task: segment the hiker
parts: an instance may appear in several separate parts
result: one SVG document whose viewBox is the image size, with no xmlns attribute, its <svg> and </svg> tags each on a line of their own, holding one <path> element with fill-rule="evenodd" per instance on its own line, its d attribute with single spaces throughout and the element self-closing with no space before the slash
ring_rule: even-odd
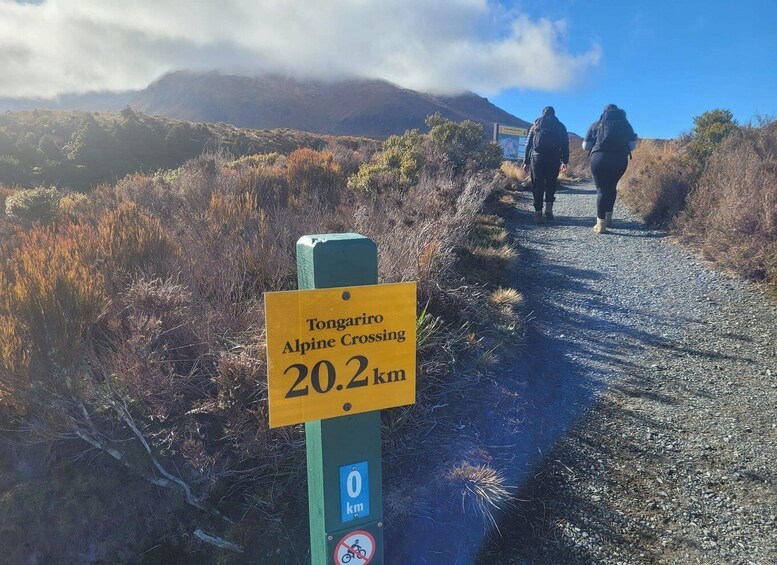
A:
<svg viewBox="0 0 777 565">
<path fill-rule="evenodd" d="M 603 235 L 612 224 L 612 216 L 616 195 L 617 183 L 625 172 L 631 152 L 636 146 L 637 137 L 626 117 L 625 111 L 612 104 L 607 104 L 599 120 L 590 126 L 583 142 L 583 149 L 589 152 L 591 169 L 597 190 L 597 221 L 592 230 Z"/>
<path fill-rule="evenodd" d="M 554 220 L 553 207 L 559 171 L 565 172 L 569 157 L 569 142 L 566 127 L 556 118 L 554 107 L 548 106 L 543 109 L 542 116 L 537 119 L 530 129 L 525 151 L 524 170 L 530 169 L 535 213 L 533 218 L 537 221 L 542 220 L 543 199 L 545 203 L 545 219 Z"/>
</svg>

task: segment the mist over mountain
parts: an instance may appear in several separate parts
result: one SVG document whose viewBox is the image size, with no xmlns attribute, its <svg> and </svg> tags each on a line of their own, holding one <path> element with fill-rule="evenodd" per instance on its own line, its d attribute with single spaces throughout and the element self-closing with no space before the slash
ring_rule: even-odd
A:
<svg viewBox="0 0 777 565">
<path fill-rule="evenodd" d="M 51 99 L 37 98 L 16 98 L 0 97 L 0 111 L 24 111 L 37 109 L 42 110 L 73 110 L 96 111 L 118 111 L 129 105 L 138 95 L 140 91 L 105 92 L 91 92 L 83 94 L 70 94 Z"/>
<path fill-rule="evenodd" d="M 163 77 L 138 94 L 131 104 L 133 108 L 148 114 L 195 121 L 222 122 L 255 129 L 284 128 L 327 134 L 384 137 L 414 128 L 424 129 L 424 119 L 437 111 L 445 117 L 457 121 L 468 119 L 482 123 L 488 129 L 495 122 L 524 127 L 526 122 L 502 110 L 473 92 L 455 96 L 437 96 L 402 88 L 385 81 L 373 80 L 347 80 L 334 82 L 306 81 L 275 75 L 248 77 L 210 73 L 174 72 Z"/>
<path fill-rule="evenodd" d="M 251 77 L 214 73 L 197 73 L 180 71 L 165 75 L 140 92 L 106 93 L 65 96 L 53 101 L 24 99 L 0 99 L 0 110 L 26 110 L 35 108 L 97 110 L 118 110 L 127 105 L 146 114 L 199 122 L 222 122 L 245 128 L 262 129 L 284 128 L 334 135 L 352 135 L 383 138 L 414 128 L 425 129 L 424 119 L 438 111 L 445 117 L 457 121 L 468 119 L 481 123 L 489 133 L 494 122 L 525 128 L 529 123 L 502 110 L 484 98 L 470 92 L 454 96 L 433 95 L 399 87 L 386 81 L 374 80 L 344 80 L 333 82 L 295 79 L 278 75 L 266 75 Z"/>
</svg>

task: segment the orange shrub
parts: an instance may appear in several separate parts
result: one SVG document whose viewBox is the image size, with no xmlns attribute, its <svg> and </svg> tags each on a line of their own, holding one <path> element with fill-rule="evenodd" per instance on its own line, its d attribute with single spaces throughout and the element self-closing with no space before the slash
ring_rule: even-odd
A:
<svg viewBox="0 0 777 565">
<path fill-rule="evenodd" d="M 52 386 L 62 386 L 65 379 L 69 379 L 81 356 L 88 331 L 101 314 L 105 302 L 103 282 L 95 266 L 96 235 L 91 227 L 71 225 L 55 229 L 37 228 L 20 235 L 21 245 L 13 252 L 0 276 L 0 350 L 2 354 L 0 377 L 2 389 L 9 390 L 24 384 L 28 379 L 49 380 Z"/>
<path fill-rule="evenodd" d="M 131 202 L 122 202 L 117 208 L 106 215 L 99 223 L 98 230 L 101 248 L 106 257 L 108 267 L 112 275 L 117 276 L 128 274 L 133 275 L 139 273 L 155 274 L 164 277 L 171 271 L 171 263 L 175 256 L 176 246 L 157 219 L 148 215 Z"/>
<path fill-rule="evenodd" d="M 287 172 L 282 166 L 264 166 L 260 165 L 242 167 L 239 172 L 239 182 L 242 190 L 252 195 L 257 206 L 264 208 L 275 206 L 285 207 L 288 203 L 289 193 L 289 184 L 287 178 Z"/>
<path fill-rule="evenodd" d="M 328 151 L 317 151 L 305 148 L 295 150 L 287 159 L 287 179 L 291 193 L 299 200 L 314 198 L 326 203 L 335 204 L 339 202 L 340 192 L 346 181 L 340 166 L 336 161 L 333 154 Z"/>
<path fill-rule="evenodd" d="M 694 174 L 692 169 L 688 167 L 679 148 L 675 143 L 645 140 L 640 142 L 620 183 L 620 195 L 625 205 L 651 225 L 667 225 L 685 205 L 686 198 L 694 182 Z"/>
</svg>

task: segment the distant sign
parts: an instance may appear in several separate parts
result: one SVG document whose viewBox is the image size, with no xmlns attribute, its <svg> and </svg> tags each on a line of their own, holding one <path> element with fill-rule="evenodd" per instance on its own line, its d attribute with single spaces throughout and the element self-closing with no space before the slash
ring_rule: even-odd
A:
<svg viewBox="0 0 777 565">
<path fill-rule="evenodd" d="M 525 155 L 526 144 L 528 140 L 528 129 L 502 125 L 497 123 L 494 128 L 494 141 L 501 146 L 506 160 L 523 160 Z"/>
<path fill-rule="evenodd" d="M 268 389 L 270 428 L 411 404 L 415 403 L 416 329 L 416 282 L 265 293 L 265 313 L 267 332 Z"/>
</svg>

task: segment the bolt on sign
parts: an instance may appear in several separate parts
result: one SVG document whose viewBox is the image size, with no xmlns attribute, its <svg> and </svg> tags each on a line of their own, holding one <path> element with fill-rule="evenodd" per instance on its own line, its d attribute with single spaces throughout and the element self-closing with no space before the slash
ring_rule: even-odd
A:
<svg viewBox="0 0 777 565">
<path fill-rule="evenodd" d="M 416 282 L 265 293 L 265 310 L 267 333 L 268 389 L 270 428 L 411 404 L 415 403 L 416 331 Z"/>
</svg>

